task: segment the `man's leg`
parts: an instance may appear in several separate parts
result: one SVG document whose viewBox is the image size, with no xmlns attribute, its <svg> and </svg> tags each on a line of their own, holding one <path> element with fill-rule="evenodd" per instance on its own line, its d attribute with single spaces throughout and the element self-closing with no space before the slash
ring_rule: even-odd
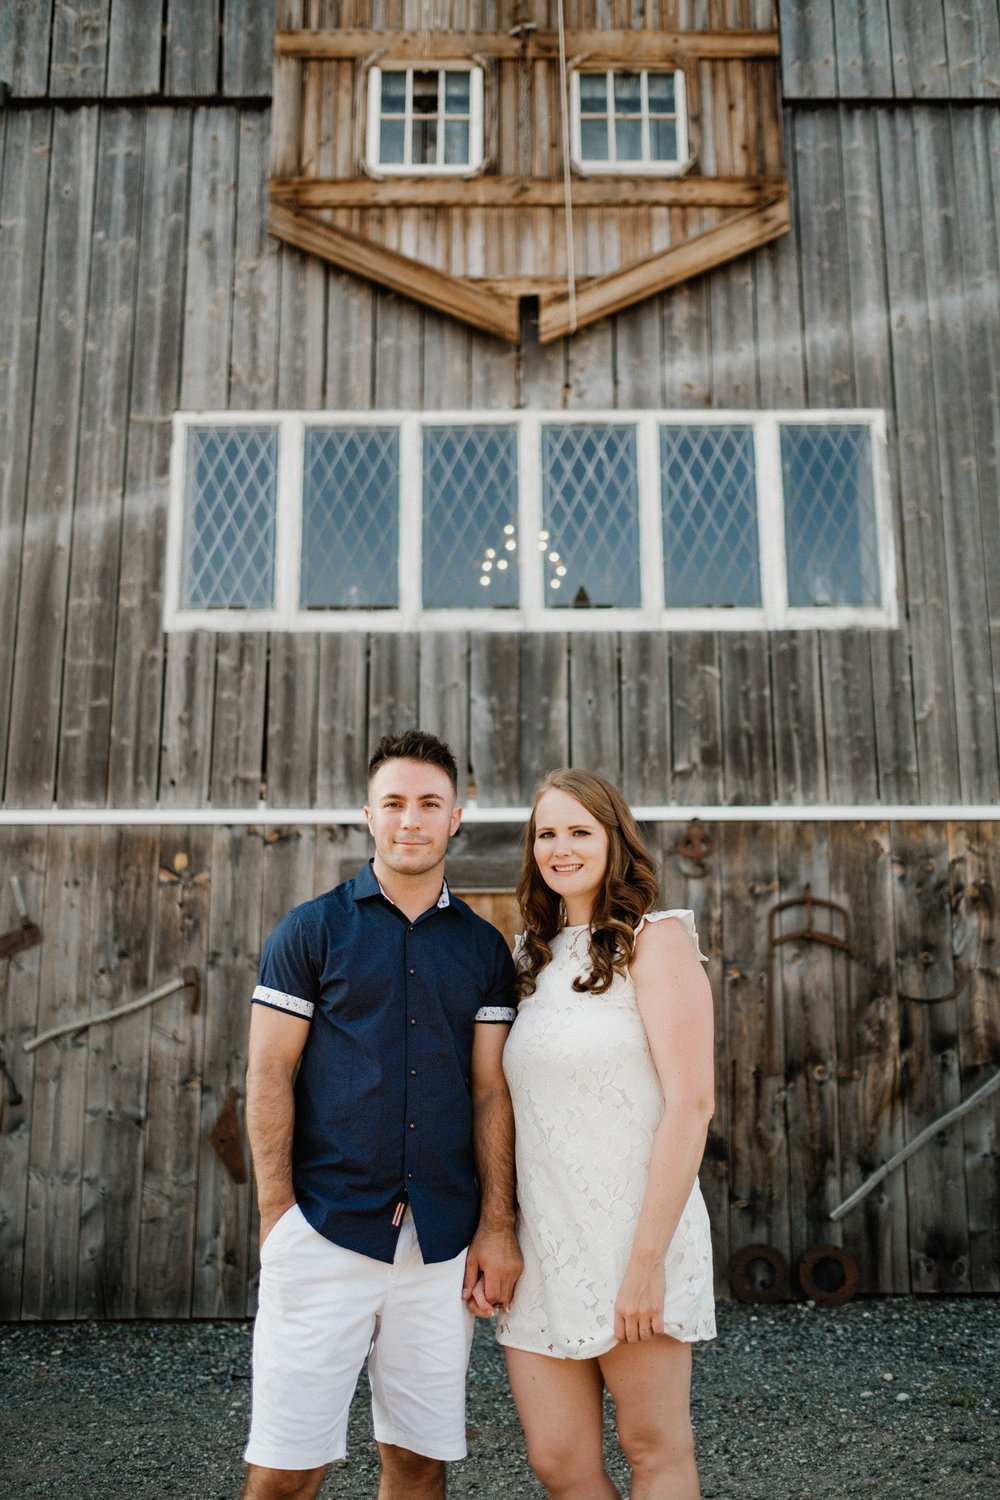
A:
<svg viewBox="0 0 1000 1500">
<path fill-rule="evenodd" d="M 240 1500 L 314 1500 L 322 1482 L 327 1465 L 309 1470 L 279 1470 L 248 1464 L 246 1472 L 246 1478 Z"/>
<path fill-rule="evenodd" d="M 313 1230 L 296 1206 L 275 1225 L 262 1247 L 259 1308 L 254 1332 L 252 1418 L 245 1458 L 248 1465 L 245 1500 L 310 1500 L 317 1492 L 328 1464 L 345 1458 L 348 1412 L 361 1369 L 367 1356 L 391 1267 L 333 1244 Z"/>
<path fill-rule="evenodd" d="M 378 1443 L 381 1466 L 381 1476 L 377 1500 L 444 1500 L 446 1489 L 444 1461 L 429 1458 L 390 1444 Z"/>
</svg>

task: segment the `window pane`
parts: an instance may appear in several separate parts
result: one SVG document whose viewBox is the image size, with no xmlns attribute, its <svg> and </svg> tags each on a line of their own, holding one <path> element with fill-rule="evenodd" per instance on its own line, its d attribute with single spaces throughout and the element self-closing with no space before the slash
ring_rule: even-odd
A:
<svg viewBox="0 0 1000 1500">
<path fill-rule="evenodd" d="M 615 123 L 616 135 L 616 161 L 640 161 L 642 157 L 642 129 L 640 120 L 627 120 L 617 119 Z"/>
<path fill-rule="evenodd" d="M 542 431 L 543 527 L 537 545 L 544 558 L 544 592 L 546 607 L 636 607 L 640 602 L 637 463 L 635 430 L 629 426 L 545 426 Z"/>
<path fill-rule="evenodd" d="M 651 159 L 655 161 L 674 161 L 677 155 L 677 130 L 675 121 L 650 120 L 650 149 Z"/>
<path fill-rule="evenodd" d="M 870 433 L 864 425 L 795 425 L 782 426 L 781 435 L 789 603 L 793 606 L 879 605 L 880 592 Z"/>
<path fill-rule="evenodd" d="M 381 113 L 398 114 L 403 114 L 405 110 L 406 78 L 406 73 L 402 71 L 390 71 L 382 73 L 381 88 Z"/>
<path fill-rule="evenodd" d="M 358 608 L 395 607 L 398 603 L 398 532 L 399 440 L 396 428 L 309 428 L 305 434 L 301 590 L 303 607 Z"/>
<path fill-rule="evenodd" d="M 470 107 L 470 74 L 463 72 L 456 72 L 448 71 L 445 76 L 445 108 L 447 113 L 454 114 L 468 114 Z"/>
<path fill-rule="evenodd" d="M 603 114 L 608 111 L 607 79 L 604 73 L 584 73 L 579 75 L 579 92 L 581 112 Z"/>
<path fill-rule="evenodd" d="M 647 77 L 648 101 L 650 112 L 655 113 L 673 113 L 675 109 L 675 79 L 672 73 L 661 74 L 657 73 L 649 73 Z"/>
<path fill-rule="evenodd" d="M 518 603 L 518 487 L 516 430 L 502 427 L 463 426 L 446 428 L 430 427 L 424 431 L 423 468 L 424 492 L 423 519 L 423 608 L 474 607 L 516 607 Z"/>
<path fill-rule="evenodd" d="M 445 125 L 445 165 L 461 165 L 469 162 L 469 124 L 465 121 L 448 121 Z"/>
<path fill-rule="evenodd" d="M 609 161 L 607 121 L 603 119 L 583 119 L 581 123 L 581 158 L 586 161 Z"/>
<path fill-rule="evenodd" d="M 753 436 L 750 426 L 721 427 L 705 425 L 660 428 L 660 450 L 663 522 L 665 600 L 667 607 L 733 606 L 760 606 L 761 601 Z"/>
<path fill-rule="evenodd" d="M 436 115 L 438 111 L 438 76 L 436 72 L 414 72 L 413 77 L 413 115 Z"/>
<path fill-rule="evenodd" d="M 436 164 L 437 120 L 433 119 L 415 119 L 413 123 L 412 140 L 412 164 Z"/>
<path fill-rule="evenodd" d="M 273 603 L 274 545 L 278 437 L 276 428 L 253 425 L 248 427 L 198 427 L 188 429 L 185 500 L 183 603 L 187 607 L 219 607 L 268 608 Z"/>
<path fill-rule="evenodd" d="M 380 145 L 380 162 L 387 164 L 402 164 L 405 159 L 405 122 L 401 120 L 383 120 L 381 124 Z"/>
<path fill-rule="evenodd" d="M 615 110 L 617 114 L 641 114 L 641 76 L 637 73 L 621 73 L 614 76 L 614 86 Z"/>
</svg>

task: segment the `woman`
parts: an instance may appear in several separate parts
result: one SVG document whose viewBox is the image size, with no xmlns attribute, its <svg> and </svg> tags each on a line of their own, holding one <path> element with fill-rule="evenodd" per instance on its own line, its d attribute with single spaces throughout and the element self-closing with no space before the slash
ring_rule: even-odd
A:
<svg viewBox="0 0 1000 1500">
<path fill-rule="evenodd" d="M 712 1002 L 690 911 L 653 911 L 659 891 L 651 858 L 620 792 L 595 773 L 567 768 L 549 775 L 535 796 L 517 894 L 525 927 L 519 950 L 520 1008 L 505 1049 L 504 1065 L 515 1109 L 520 1244 L 526 1265 L 512 1301 L 496 1325 L 528 1447 L 529 1462 L 552 1500 L 602 1500 L 619 1494 L 602 1465 L 602 1396 L 605 1385 L 615 1401 L 620 1442 L 632 1469 L 632 1500 L 695 1500 L 699 1493 L 690 1419 L 691 1343 L 715 1336 L 709 1225 L 697 1178 L 713 1104 Z"/>
</svg>

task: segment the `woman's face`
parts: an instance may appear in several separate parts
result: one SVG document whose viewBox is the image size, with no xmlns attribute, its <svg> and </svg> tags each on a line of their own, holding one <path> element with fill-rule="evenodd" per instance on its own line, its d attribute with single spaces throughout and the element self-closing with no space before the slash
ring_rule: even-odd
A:
<svg viewBox="0 0 1000 1500">
<path fill-rule="evenodd" d="M 594 901 L 602 885 L 608 861 L 609 841 L 605 828 L 580 802 L 562 790 L 550 788 L 539 799 L 535 812 L 534 858 L 544 882 L 564 899 L 567 923 L 577 925 L 589 921 Z"/>
</svg>

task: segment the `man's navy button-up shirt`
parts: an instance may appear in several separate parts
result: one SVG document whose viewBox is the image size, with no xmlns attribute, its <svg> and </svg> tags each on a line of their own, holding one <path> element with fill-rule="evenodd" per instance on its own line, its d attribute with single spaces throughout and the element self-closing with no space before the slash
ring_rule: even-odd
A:
<svg viewBox="0 0 1000 1500">
<path fill-rule="evenodd" d="M 384 1262 L 393 1261 L 403 1198 L 408 1195 L 424 1259 L 431 1263 L 452 1258 L 468 1245 L 476 1226 L 479 1208 L 472 1139 L 471 1056 L 475 1025 L 514 1019 L 514 965 L 502 935 L 444 887 L 439 902 L 412 922 L 383 894 L 370 863 L 355 878 L 292 910 L 271 934 L 264 948 L 254 1001 L 309 1019 L 310 1027 L 295 1084 L 293 1181 L 296 1199 L 310 1225 L 334 1243 Z"/>
</svg>

